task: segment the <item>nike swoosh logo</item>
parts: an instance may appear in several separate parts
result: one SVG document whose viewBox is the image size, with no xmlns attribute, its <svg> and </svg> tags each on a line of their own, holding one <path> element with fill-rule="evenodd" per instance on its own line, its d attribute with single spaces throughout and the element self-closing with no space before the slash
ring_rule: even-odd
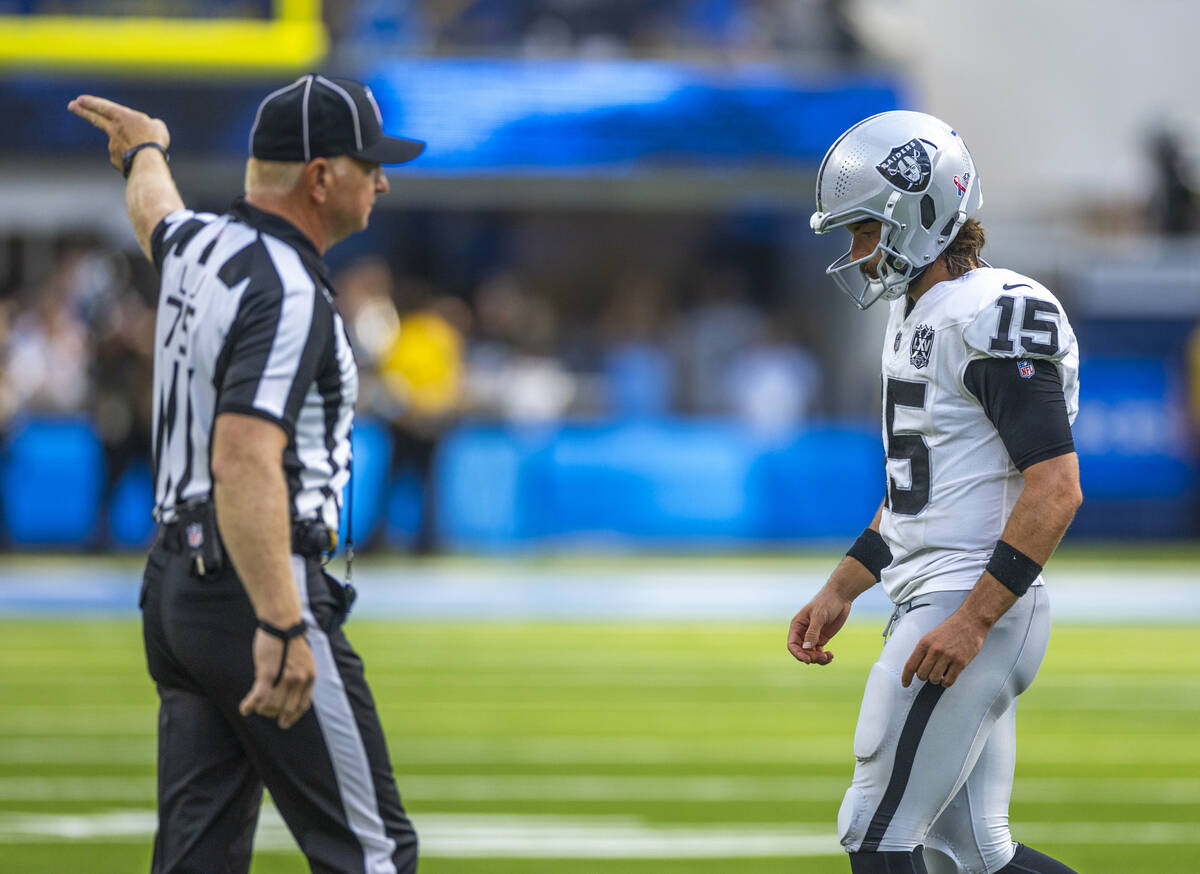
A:
<svg viewBox="0 0 1200 874">
<path fill-rule="evenodd" d="M 1017 288 L 1024 287 L 1032 288 L 1032 286 L 1028 284 L 1024 283 L 1018 283 L 1016 284 L 1005 284 L 1002 286 L 1004 290 L 1012 290 Z"/>
<path fill-rule="evenodd" d="M 926 603 L 916 604 L 909 607 L 907 612 L 911 612 L 916 609 L 929 606 L 931 605 L 927 602 Z"/>
</svg>

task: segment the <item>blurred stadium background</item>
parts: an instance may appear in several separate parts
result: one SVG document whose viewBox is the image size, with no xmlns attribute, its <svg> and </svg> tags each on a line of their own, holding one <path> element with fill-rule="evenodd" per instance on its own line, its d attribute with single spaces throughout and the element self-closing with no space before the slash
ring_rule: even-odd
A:
<svg viewBox="0 0 1200 874">
<path fill-rule="evenodd" d="M 781 646 L 786 623 L 877 506 L 882 478 L 877 369 L 883 307 L 859 314 L 822 273 L 845 244 L 809 233 L 815 167 L 835 135 L 865 115 L 897 107 L 927 110 L 957 124 L 981 166 L 989 261 L 1034 274 L 1063 298 L 1080 340 L 1082 400 L 1075 432 L 1087 500 L 1050 572 L 1060 621 L 1044 676 L 1024 700 L 1014 816 L 1027 835 L 1087 872 L 1193 872 L 1199 868 L 1200 764 L 1194 744 L 1200 689 L 1194 643 L 1200 618 L 1200 330 L 1200 95 L 1191 86 L 1200 7 L 1177 0 L 978 4 L 933 0 L 238 0 L 0 0 L 0 408 L 0 871 L 144 871 L 153 824 L 154 693 L 141 664 L 135 605 L 139 555 L 153 534 L 148 459 L 154 276 L 137 252 L 101 136 L 64 109 L 78 92 L 106 95 L 164 118 L 172 132 L 172 166 L 189 206 L 221 211 L 240 190 L 248 130 L 261 95 L 311 68 L 370 83 L 390 131 L 427 140 L 426 157 L 393 171 L 368 232 L 331 250 L 329 259 L 364 378 L 355 443 L 354 537 L 364 552 L 355 638 L 370 668 L 408 804 L 426 839 L 426 871 L 841 871 L 833 830 L 862 678 L 877 649 L 884 603 L 868 598 L 830 671 L 798 672 Z M 303 870 L 278 821 L 267 817 L 256 872 Z"/>
</svg>

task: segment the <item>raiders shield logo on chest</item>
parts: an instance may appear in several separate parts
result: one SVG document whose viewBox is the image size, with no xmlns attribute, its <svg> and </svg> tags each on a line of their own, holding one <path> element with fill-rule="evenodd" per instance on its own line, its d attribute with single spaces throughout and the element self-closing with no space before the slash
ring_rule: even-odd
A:
<svg viewBox="0 0 1200 874">
<path fill-rule="evenodd" d="M 932 344 L 934 340 L 935 332 L 930 325 L 918 325 L 914 331 L 910 348 L 910 362 L 916 369 L 921 369 L 927 366 L 930 361 Z"/>
</svg>

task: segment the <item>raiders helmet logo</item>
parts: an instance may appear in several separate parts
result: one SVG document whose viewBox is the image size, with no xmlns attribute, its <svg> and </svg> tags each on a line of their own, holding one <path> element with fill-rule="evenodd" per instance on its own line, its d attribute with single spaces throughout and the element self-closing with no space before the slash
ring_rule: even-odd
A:
<svg viewBox="0 0 1200 874">
<path fill-rule="evenodd" d="M 927 366 L 930 361 L 931 349 L 935 333 L 934 329 L 928 325 L 918 325 L 914 331 L 910 349 L 910 362 L 916 369 L 921 369 Z"/>
<path fill-rule="evenodd" d="M 886 159 L 876 166 L 882 177 L 895 187 L 913 194 L 922 191 L 928 186 L 931 173 L 931 159 L 922 141 L 915 138 L 903 145 L 893 148 Z"/>
</svg>

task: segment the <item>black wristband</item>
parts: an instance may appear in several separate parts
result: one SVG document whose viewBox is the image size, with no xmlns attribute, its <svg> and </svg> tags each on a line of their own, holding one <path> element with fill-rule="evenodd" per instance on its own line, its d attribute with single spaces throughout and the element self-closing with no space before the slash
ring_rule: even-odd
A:
<svg viewBox="0 0 1200 874">
<path fill-rule="evenodd" d="M 1042 566 L 1026 555 L 1001 539 L 995 547 L 986 569 L 993 577 L 1019 597 L 1025 593 L 1042 571 Z"/>
<path fill-rule="evenodd" d="M 135 156 L 142 150 L 148 148 L 153 148 L 159 150 L 162 154 L 165 161 L 169 162 L 169 156 L 166 147 L 159 143 L 151 141 L 147 141 L 134 146 L 125 152 L 122 159 L 122 171 L 124 179 L 128 179 L 131 172 Z"/>
<path fill-rule="evenodd" d="M 846 555 L 859 561 L 872 574 L 876 581 L 880 581 L 882 570 L 891 564 L 893 560 L 893 555 L 880 533 L 869 527 L 862 532 L 848 551 Z"/>
<path fill-rule="evenodd" d="M 257 624 L 258 628 L 279 639 L 283 642 L 283 648 L 279 668 L 272 684 L 276 687 L 280 682 L 284 672 L 289 645 L 292 640 L 303 635 L 307 629 L 303 620 L 287 628 L 281 628 L 259 618 Z"/>
</svg>

